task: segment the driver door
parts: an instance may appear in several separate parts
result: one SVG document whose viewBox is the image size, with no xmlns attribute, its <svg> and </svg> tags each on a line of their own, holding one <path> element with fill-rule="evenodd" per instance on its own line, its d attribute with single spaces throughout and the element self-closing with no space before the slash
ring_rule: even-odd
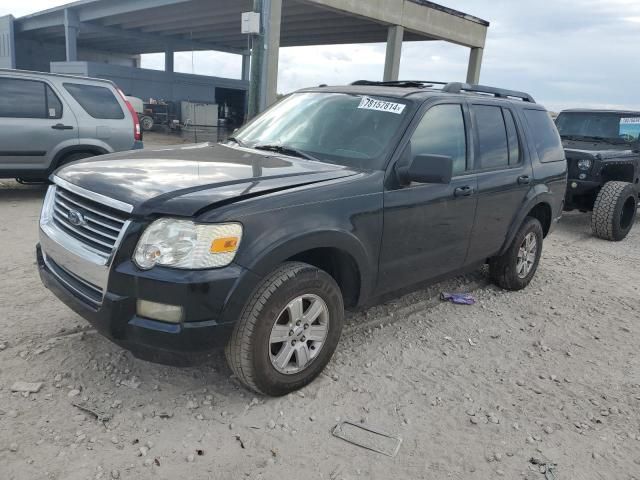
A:
<svg viewBox="0 0 640 480">
<path fill-rule="evenodd" d="M 470 124 L 466 106 L 461 103 L 450 102 L 434 104 L 427 109 L 403 147 L 403 153 L 393 168 L 397 168 L 419 155 L 449 155 L 454 161 L 454 176 L 450 184 L 423 184 L 397 185 L 393 180 L 395 176 L 392 171 L 390 185 L 384 190 L 384 225 L 379 267 L 378 292 L 383 293 L 399 289 L 426 280 L 433 279 L 461 268 L 465 265 L 476 212 L 477 177 L 469 172 L 473 144 L 466 126 Z"/>
</svg>

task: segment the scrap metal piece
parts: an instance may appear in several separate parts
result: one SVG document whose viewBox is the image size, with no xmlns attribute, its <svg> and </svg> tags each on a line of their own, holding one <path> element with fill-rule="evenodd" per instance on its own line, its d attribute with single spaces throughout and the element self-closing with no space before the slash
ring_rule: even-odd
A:
<svg viewBox="0 0 640 480">
<path fill-rule="evenodd" d="M 347 421 L 337 424 L 332 431 L 332 435 L 347 442 L 365 449 L 391 457 L 395 457 L 399 450 L 403 440 L 400 436 L 393 436 L 368 426 Z M 367 435 L 370 437 L 368 442 L 363 439 L 353 439 L 348 436 L 348 429 L 355 429 L 353 432 Z M 381 442 L 389 443 L 388 440 L 394 441 L 387 450 L 378 444 Z"/>
<path fill-rule="evenodd" d="M 92 415 L 100 422 L 104 424 L 112 419 L 112 417 L 109 413 L 105 413 L 98 410 L 90 407 L 86 405 L 74 402 L 72 405 L 81 410 Z"/>
</svg>

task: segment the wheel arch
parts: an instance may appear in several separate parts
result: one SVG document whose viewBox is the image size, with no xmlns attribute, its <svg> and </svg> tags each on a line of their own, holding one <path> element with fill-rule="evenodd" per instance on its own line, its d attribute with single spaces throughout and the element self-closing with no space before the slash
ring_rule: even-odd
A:
<svg viewBox="0 0 640 480">
<path fill-rule="evenodd" d="M 552 205 L 553 199 L 550 191 L 543 191 L 529 199 L 520 210 L 509 230 L 502 248 L 499 253 L 500 256 L 507 251 L 518 231 L 526 218 L 530 216 L 539 220 L 542 225 L 544 238 L 548 235 L 551 230 L 553 219 L 553 209 Z"/>
<path fill-rule="evenodd" d="M 90 153 L 97 156 L 106 154 L 111 153 L 103 147 L 95 145 L 75 145 L 73 146 L 64 148 L 57 153 L 54 158 L 51 164 L 50 168 L 51 172 L 55 171 L 60 165 L 63 160 L 70 155 L 80 153 Z"/>
<path fill-rule="evenodd" d="M 612 163 L 610 164 L 604 164 L 602 168 L 601 175 L 603 180 L 603 184 L 609 181 L 620 181 L 633 184 L 637 184 L 639 180 L 638 176 L 640 173 L 633 163 Z"/>
<path fill-rule="evenodd" d="M 346 306 L 352 307 L 361 304 L 370 294 L 373 288 L 372 262 L 361 243 L 352 235 L 346 232 L 330 231 L 310 233 L 285 240 L 264 251 L 257 257 L 252 257 L 251 248 L 244 257 L 253 260 L 246 267 L 260 276 L 266 276 L 284 262 L 291 261 L 297 261 L 307 263 L 325 271 L 333 277 L 341 288 Z M 238 261 L 243 265 L 242 259 Z"/>
</svg>

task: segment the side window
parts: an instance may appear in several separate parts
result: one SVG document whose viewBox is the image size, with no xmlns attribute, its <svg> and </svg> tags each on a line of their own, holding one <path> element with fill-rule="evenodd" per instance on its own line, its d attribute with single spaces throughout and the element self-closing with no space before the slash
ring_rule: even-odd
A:
<svg viewBox="0 0 640 480">
<path fill-rule="evenodd" d="M 479 146 L 479 168 L 484 169 L 506 167 L 509 165 L 509 148 L 506 127 L 501 107 L 496 106 L 476 105 L 472 105 L 471 109 L 475 120 L 475 124 L 478 136 Z"/>
<path fill-rule="evenodd" d="M 47 84 L 46 87 L 46 93 L 47 109 L 46 113 L 48 118 L 54 119 L 58 119 L 62 118 L 63 107 L 61 102 L 57 95 L 53 91 Z"/>
<path fill-rule="evenodd" d="M 116 98 L 110 89 L 103 87 L 81 84 L 65 83 L 64 87 L 89 115 L 97 119 L 125 119 L 124 114 Z"/>
<path fill-rule="evenodd" d="M 465 127 L 462 106 L 455 104 L 435 105 L 426 112 L 411 139 L 411 152 L 412 156 L 427 154 L 452 156 L 454 175 L 459 175 L 467 169 L 467 151 Z"/>
<path fill-rule="evenodd" d="M 524 114 L 531 131 L 539 158 L 541 162 L 545 163 L 565 160 L 565 155 L 560 137 L 556 127 L 548 113 L 543 110 L 524 109 Z"/>
<path fill-rule="evenodd" d="M 513 114 L 510 110 L 503 109 L 504 118 L 506 123 L 508 140 L 509 154 L 509 165 L 517 165 L 521 159 L 519 138 Z"/>
<path fill-rule="evenodd" d="M 46 110 L 46 106 L 45 85 L 41 82 L 28 80 L 5 78 L 0 78 L 0 117 L 19 118 L 48 118 Z"/>
</svg>

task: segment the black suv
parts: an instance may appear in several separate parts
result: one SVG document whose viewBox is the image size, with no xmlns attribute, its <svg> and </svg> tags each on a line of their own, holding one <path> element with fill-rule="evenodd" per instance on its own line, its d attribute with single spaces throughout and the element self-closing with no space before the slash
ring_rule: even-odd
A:
<svg viewBox="0 0 640 480">
<path fill-rule="evenodd" d="M 640 112 L 605 110 L 567 110 L 560 113 L 556 121 L 558 129 L 562 137 L 568 162 L 569 175 L 565 206 L 567 210 L 593 211 L 591 222 L 592 230 L 595 235 L 606 240 L 621 241 L 627 236 L 634 224 L 640 195 Z"/>
<path fill-rule="evenodd" d="M 479 86 L 417 82 L 376 83 L 359 82 L 350 86 L 305 89 L 288 96 L 237 132 L 228 142 L 113 155 L 71 164 L 56 172 L 43 206 L 38 262 L 43 283 L 63 301 L 112 340 L 146 358 L 161 351 L 194 353 L 224 346 L 231 369 L 251 389 L 269 395 L 281 395 L 306 385 L 323 370 L 339 342 L 345 308 L 371 304 L 376 298 L 427 280 L 432 281 L 489 263 L 492 278 L 504 289 L 517 290 L 528 285 L 538 267 L 543 240 L 561 215 L 566 186 L 566 162 L 559 135 L 548 113 L 527 94 Z"/>
</svg>

